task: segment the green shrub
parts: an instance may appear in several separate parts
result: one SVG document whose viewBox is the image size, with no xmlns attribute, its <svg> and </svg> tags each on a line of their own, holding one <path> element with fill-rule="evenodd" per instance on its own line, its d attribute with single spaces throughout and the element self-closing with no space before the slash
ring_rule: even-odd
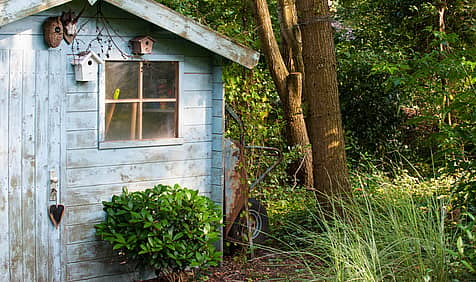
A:
<svg viewBox="0 0 476 282">
<path fill-rule="evenodd" d="M 457 228 L 456 241 L 448 251 L 452 257 L 451 266 L 451 272 L 453 277 L 462 281 L 474 279 L 476 275 L 476 218 L 471 212 L 465 212 L 460 215 L 459 222 L 456 226 Z"/>
<path fill-rule="evenodd" d="M 294 211 L 288 219 L 289 214 L 283 214 L 278 233 L 274 233 L 282 251 L 306 267 L 314 281 L 449 281 L 450 260 L 447 250 L 453 243 L 453 238 L 444 225 L 449 196 L 439 196 L 449 192 L 452 182 L 446 178 L 425 180 L 404 174 L 395 179 L 377 175 L 355 175 L 353 198 L 346 201 L 330 198 L 332 210 L 323 207 L 318 203 L 309 201 L 297 215 Z M 469 252 L 474 250 L 467 245 L 465 251 L 465 257 L 469 258 Z"/>
<path fill-rule="evenodd" d="M 182 271 L 189 267 L 200 267 L 217 264 L 222 256 L 216 251 L 212 243 L 220 238 L 218 230 L 222 217 L 219 207 L 206 197 L 198 195 L 197 191 L 191 190 L 175 185 L 174 187 L 162 185 L 157 185 L 151 189 L 137 192 L 129 192 L 125 188 L 120 196 L 113 196 L 111 202 L 103 201 L 104 209 L 107 215 L 105 221 L 95 226 L 97 234 L 112 245 L 113 249 L 126 256 L 128 262 L 136 263 L 140 266 L 151 266 L 157 273 L 166 272 L 177 272 Z"/>
</svg>

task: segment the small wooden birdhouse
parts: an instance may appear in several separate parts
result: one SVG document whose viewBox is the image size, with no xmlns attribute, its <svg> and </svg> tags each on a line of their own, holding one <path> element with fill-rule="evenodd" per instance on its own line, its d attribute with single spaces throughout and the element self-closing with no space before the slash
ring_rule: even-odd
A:
<svg viewBox="0 0 476 282">
<path fill-rule="evenodd" d="M 92 51 L 88 51 L 79 54 L 79 57 L 75 58 L 73 62 L 75 73 L 76 81 L 93 81 L 97 79 L 98 71 L 98 65 L 104 63 L 102 59 L 98 55 Z"/>
<path fill-rule="evenodd" d="M 60 17 L 50 17 L 44 22 L 43 27 L 44 37 L 45 41 L 49 47 L 55 48 L 59 46 L 60 45 L 63 38 L 63 26 Z"/>
<path fill-rule="evenodd" d="M 152 53 L 153 45 L 155 41 L 152 37 L 148 36 L 139 36 L 141 37 L 136 37 L 130 40 L 130 42 L 132 46 L 132 53 L 140 55 L 144 54 L 148 54 Z"/>
</svg>

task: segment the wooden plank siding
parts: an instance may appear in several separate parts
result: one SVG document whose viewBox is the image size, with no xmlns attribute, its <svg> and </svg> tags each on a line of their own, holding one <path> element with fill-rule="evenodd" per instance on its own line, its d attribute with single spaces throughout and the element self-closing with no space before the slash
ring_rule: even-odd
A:
<svg viewBox="0 0 476 282">
<path fill-rule="evenodd" d="M 35 271 L 27 271 L 30 269 L 35 269 L 36 263 L 36 257 L 30 254 L 36 251 L 35 241 L 30 239 L 35 237 L 35 220 L 30 219 L 36 214 L 35 205 L 35 169 L 36 165 L 35 146 L 35 110 L 36 94 L 35 90 L 36 86 L 35 76 L 36 65 L 35 67 L 36 59 L 35 52 L 28 51 L 23 53 L 23 81 L 22 90 L 23 94 L 22 101 L 22 169 L 22 197 L 21 201 L 22 209 L 21 219 L 22 225 L 23 259 L 23 279 L 26 281 L 35 281 L 37 280 Z"/>
<path fill-rule="evenodd" d="M 4 132 L 8 132 L 9 123 L 9 95 L 5 95 L 9 92 L 9 74 L 10 58 L 8 50 L 0 50 L 0 63 L 3 67 L 0 70 L 0 132 L 2 132 L 0 136 L 0 219 L 0 281 L 8 281 L 10 277 L 9 272 L 9 255 L 10 251 L 9 244 L 9 207 L 8 203 L 9 177 L 9 150 L 8 136 Z"/>
<path fill-rule="evenodd" d="M 22 254 L 23 248 L 21 224 L 22 225 L 21 215 L 22 211 L 21 207 L 22 191 L 22 169 L 21 165 L 22 141 L 22 98 L 23 94 L 22 89 L 22 73 L 23 55 L 22 51 L 10 51 L 10 76 L 9 80 L 10 84 L 9 91 L 9 109 L 10 115 L 8 131 L 9 143 L 9 189 L 8 196 L 9 212 L 8 216 L 9 220 L 10 240 L 10 280 L 23 280 Z"/>
<path fill-rule="evenodd" d="M 48 71 L 50 51 L 0 50 L 0 63 L 4 66 L 0 72 L 0 117 L 2 121 L 0 129 L 7 134 L 0 135 L 0 213 L 2 219 L 0 225 L 0 268 L 0 281 L 42 281 L 53 280 L 54 276 L 49 276 L 48 270 L 54 268 L 48 266 L 51 260 L 48 250 L 50 245 L 48 233 L 53 229 L 50 224 L 46 213 L 47 203 L 45 195 L 46 191 L 48 159 L 47 144 L 49 145 L 48 118 L 54 115 L 47 109 L 49 102 L 48 91 L 50 83 L 54 84 L 55 89 L 61 90 L 61 84 L 50 79 L 54 76 Z"/>
<path fill-rule="evenodd" d="M 223 177 L 222 153 L 223 127 L 223 89 L 220 66 L 214 64 L 214 56 L 208 51 L 175 35 L 104 2 L 103 12 L 111 17 L 110 22 L 117 33 L 112 37 L 122 51 L 129 52 L 128 41 L 138 35 L 149 34 L 157 40 L 154 46 L 154 56 L 183 56 L 182 87 L 179 99 L 183 142 L 176 145 L 103 149 L 99 147 L 100 97 L 98 81 L 76 82 L 72 64 L 72 48 L 63 41 L 58 48 L 50 49 L 45 45 L 41 26 L 46 18 L 69 10 L 78 11 L 83 8 L 83 0 L 71 2 L 0 27 L 0 64 L 10 67 L 0 69 L 0 131 L 9 133 L 0 137 L 0 216 L 4 218 L 0 223 L 0 281 L 128 281 L 144 277 L 118 264 L 108 246 L 96 237 L 94 225 L 103 219 L 102 201 L 106 201 L 126 187 L 131 191 L 142 190 L 159 183 L 172 185 L 176 183 L 197 190 L 221 204 Z M 65 215 L 57 231 L 48 220 L 47 206 L 56 203 L 49 200 L 49 170 L 54 170 L 59 178 L 58 202 L 66 206 Z M 80 31 L 77 41 L 89 43 L 96 35 L 95 21 L 91 20 Z M 95 6 L 87 9 L 79 24 L 84 23 L 97 12 Z M 109 59 L 122 60 L 119 50 L 111 50 Z M 92 49 L 104 58 L 98 45 L 93 44 Z M 29 221 L 30 215 L 36 215 L 35 220 Z M 80 45 L 83 51 L 87 46 Z"/>
<path fill-rule="evenodd" d="M 48 186 L 49 179 L 48 170 L 49 157 L 48 154 L 49 134 L 48 130 L 49 98 L 49 83 L 45 83 L 49 78 L 49 51 L 37 51 L 36 77 L 36 106 L 35 113 L 37 118 L 35 123 L 36 143 L 35 153 L 37 162 L 36 163 L 37 168 L 36 173 L 36 183 L 35 187 L 36 193 L 36 215 L 37 213 L 36 228 L 37 235 L 36 242 L 36 257 L 38 261 L 36 271 L 38 276 L 36 281 L 47 281 L 52 278 L 51 269 L 51 258 L 48 250 L 50 242 L 46 239 L 52 227 L 48 218 L 47 207 L 49 191 Z"/>
</svg>

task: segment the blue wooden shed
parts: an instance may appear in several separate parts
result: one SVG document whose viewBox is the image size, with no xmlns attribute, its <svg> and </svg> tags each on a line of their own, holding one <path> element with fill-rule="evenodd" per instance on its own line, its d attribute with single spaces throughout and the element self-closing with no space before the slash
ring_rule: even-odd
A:
<svg viewBox="0 0 476 282">
<path fill-rule="evenodd" d="M 198 190 L 218 203 L 223 203 L 223 115 L 224 103 L 221 63 L 224 58 L 250 68 L 256 65 L 259 54 L 152 0 L 7 0 L 0 3 L 0 281 L 128 281 L 139 278 L 138 274 L 112 261 L 110 247 L 96 238 L 94 225 L 104 219 L 101 202 L 120 192 L 125 185 L 130 190 L 143 189 L 158 184 L 177 184 Z M 57 229 L 49 219 L 48 207 L 59 203 L 65 206 L 64 215 Z"/>
</svg>

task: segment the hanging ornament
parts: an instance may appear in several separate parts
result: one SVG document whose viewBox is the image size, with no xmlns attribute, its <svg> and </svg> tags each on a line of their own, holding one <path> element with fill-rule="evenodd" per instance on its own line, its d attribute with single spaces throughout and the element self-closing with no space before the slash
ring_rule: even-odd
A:
<svg viewBox="0 0 476 282">
<path fill-rule="evenodd" d="M 46 43 L 49 47 L 54 48 L 58 47 L 60 45 L 63 38 L 63 26 L 60 17 L 50 17 L 44 22 L 43 27 L 44 38 Z"/>
<path fill-rule="evenodd" d="M 67 43 L 70 44 L 72 43 L 77 34 L 77 30 L 76 25 L 85 8 L 79 13 L 78 16 L 75 16 L 75 12 L 72 12 L 71 10 L 67 12 L 63 12 L 61 16 L 61 21 L 64 27 L 64 38 Z"/>
</svg>

